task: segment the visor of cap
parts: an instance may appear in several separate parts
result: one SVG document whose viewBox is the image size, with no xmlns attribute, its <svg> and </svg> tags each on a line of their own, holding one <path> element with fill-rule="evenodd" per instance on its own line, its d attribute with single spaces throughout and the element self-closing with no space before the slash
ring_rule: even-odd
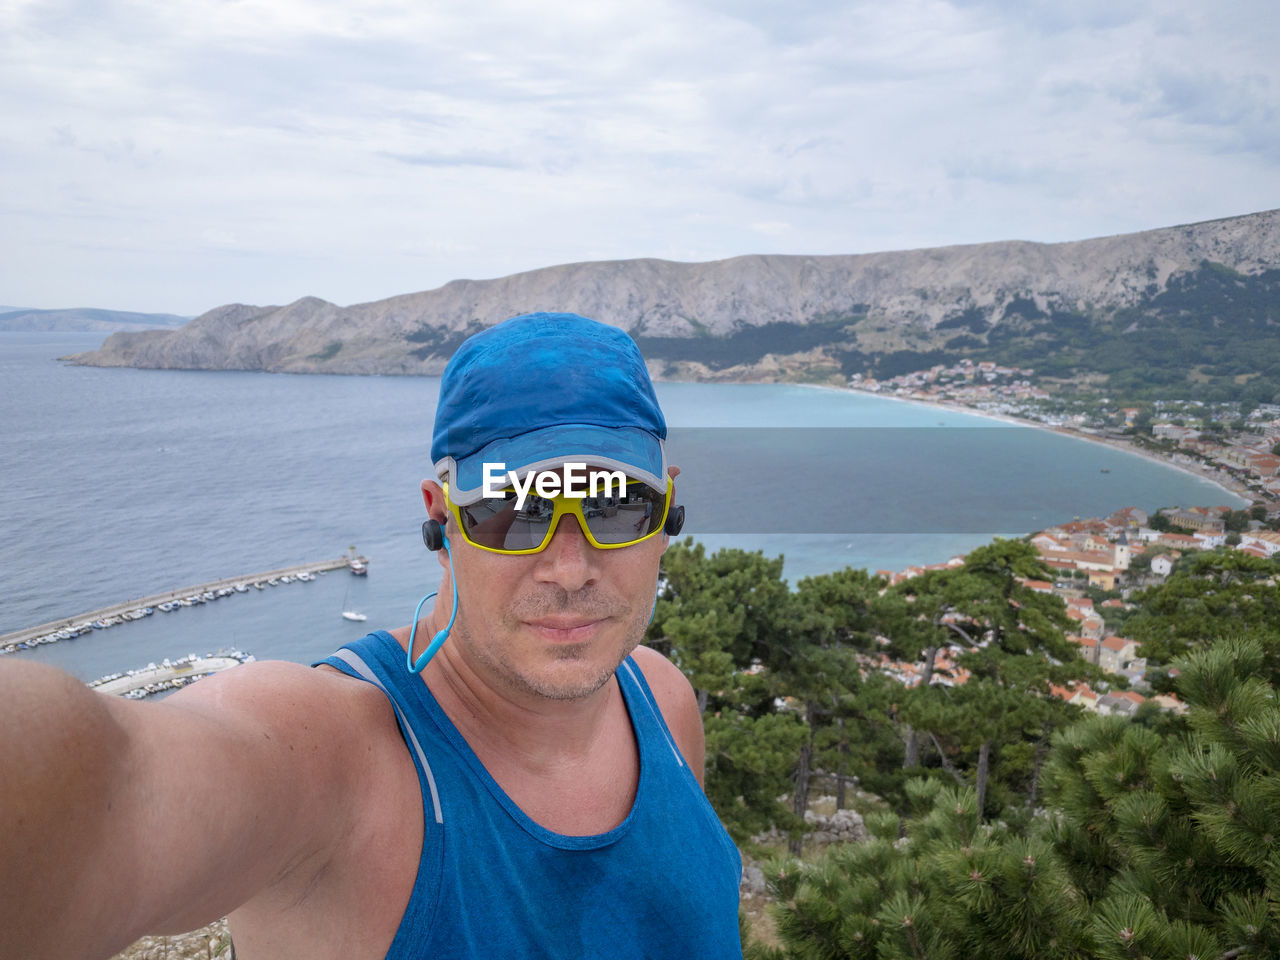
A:
<svg viewBox="0 0 1280 960">
<path fill-rule="evenodd" d="M 450 500 L 459 505 L 474 503 L 484 495 L 484 464 L 503 464 L 502 470 L 508 473 L 514 471 L 521 480 L 530 472 L 556 469 L 568 463 L 583 463 L 589 468 L 622 471 L 630 478 L 642 481 L 661 493 L 667 490 L 665 450 L 662 440 L 647 430 L 633 427 L 603 427 L 591 424 L 557 424 L 512 437 L 494 440 L 475 453 L 460 459 L 445 457 L 434 465 L 438 477 L 450 484 Z"/>
</svg>

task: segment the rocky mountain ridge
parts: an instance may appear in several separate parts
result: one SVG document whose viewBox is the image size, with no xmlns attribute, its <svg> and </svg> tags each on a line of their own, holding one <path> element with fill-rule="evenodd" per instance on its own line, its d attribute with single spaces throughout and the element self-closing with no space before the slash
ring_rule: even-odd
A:
<svg viewBox="0 0 1280 960">
<path fill-rule="evenodd" d="M 489 280 L 455 280 L 438 289 L 343 307 L 310 296 L 285 306 L 225 305 L 209 311 L 177 330 L 113 334 L 99 350 L 73 357 L 75 363 L 106 366 L 374 374 L 437 374 L 465 336 L 511 315 L 538 310 L 568 310 L 626 329 L 642 345 L 656 375 L 682 379 L 822 379 L 848 369 L 848 358 L 939 347 L 958 323 L 986 343 L 988 333 L 1028 318 L 1082 317 L 1094 323 L 1159 296 L 1209 264 L 1245 278 L 1280 269 L 1280 209 L 1249 215 L 1103 238 L 1053 244 L 1013 241 L 845 256 L 752 255 L 705 263 L 682 263 L 652 259 L 566 264 Z"/>
</svg>

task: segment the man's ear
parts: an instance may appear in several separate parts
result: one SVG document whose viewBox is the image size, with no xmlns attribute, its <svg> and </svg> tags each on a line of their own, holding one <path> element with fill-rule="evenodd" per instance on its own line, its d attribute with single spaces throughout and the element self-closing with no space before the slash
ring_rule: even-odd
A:
<svg viewBox="0 0 1280 960">
<path fill-rule="evenodd" d="M 429 478 L 422 481 L 421 488 L 424 504 L 429 517 L 443 523 L 447 520 L 447 513 L 443 490 L 439 483 Z"/>
<path fill-rule="evenodd" d="M 421 484 L 421 489 L 425 507 L 430 518 L 436 521 L 442 526 L 447 526 L 448 514 L 446 507 L 443 490 L 440 484 L 430 479 L 424 479 Z M 431 547 L 436 553 L 438 561 L 446 572 L 450 571 L 449 550 L 441 550 Z M 424 540 L 426 535 L 425 530 L 426 525 L 424 522 Z"/>
<path fill-rule="evenodd" d="M 680 474 L 681 468 L 676 465 L 668 465 L 667 472 L 669 477 L 673 480 Z M 672 538 L 664 531 L 661 537 L 664 553 L 670 545 Z"/>
</svg>

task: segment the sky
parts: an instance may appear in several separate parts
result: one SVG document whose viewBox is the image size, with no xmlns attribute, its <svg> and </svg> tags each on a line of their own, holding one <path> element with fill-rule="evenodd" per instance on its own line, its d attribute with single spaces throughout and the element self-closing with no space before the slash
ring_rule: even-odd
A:
<svg viewBox="0 0 1280 960">
<path fill-rule="evenodd" d="M 1014 239 L 1056 243 L 1280 208 L 1280 5 L 1271 0 L 886 0 L 859 2 L 725 0 L 565 3 L 260 0 L 0 0 L 0 304 L 23 307 L 92 307 L 195 315 L 222 303 L 285 304 L 310 294 L 344 305 L 569 262 L 647 257 L 700 262 L 753 253 L 842 254 Z"/>
</svg>

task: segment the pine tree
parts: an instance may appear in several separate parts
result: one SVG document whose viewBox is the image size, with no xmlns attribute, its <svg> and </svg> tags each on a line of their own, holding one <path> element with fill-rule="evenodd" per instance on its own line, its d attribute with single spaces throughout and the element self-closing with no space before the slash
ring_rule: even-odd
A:
<svg viewBox="0 0 1280 960">
<path fill-rule="evenodd" d="M 1223 956 L 1280 957 L 1280 706 L 1276 701 L 1275 654 L 1280 638 L 1272 632 L 1262 637 L 1225 640 L 1178 662 L 1177 689 L 1191 707 L 1183 735 L 1165 740 L 1149 729 L 1114 718 L 1097 718 L 1062 733 L 1046 773 L 1046 794 L 1061 810 L 1054 818 L 1051 837 L 1078 890 L 1090 902 L 1095 941 L 1101 957 Z"/>
<path fill-rule="evenodd" d="M 881 624 L 896 655 L 908 660 L 925 659 L 920 684 L 903 694 L 902 718 L 908 726 L 903 768 L 920 766 L 919 740 L 923 736 L 933 745 L 945 770 L 961 784 L 973 782 L 981 808 L 986 810 L 993 763 L 1005 784 L 1024 783 L 1030 800 L 1035 795 L 1036 767 L 1051 731 L 1074 719 L 1077 711 L 1050 697 L 1049 686 L 1096 675 L 1065 638 L 1066 610 L 1060 598 L 1029 589 L 1022 581 L 1047 577 L 1046 569 L 1031 545 L 1017 541 L 997 540 L 970 553 L 960 567 L 927 573 L 899 584 L 879 602 Z M 935 657 L 946 648 L 956 648 L 956 664 L 971 673 L 966 683 L 950 688 L 932 684 Z"/>
<path fill-rule="evenodd" d="M 1166 664 L 1189 651 L 1202 648 L 1217 638 L 1252 628 L 1280 623 L 1280 558 L 1261 559 L 1233 550 L 1200 553 L 1184 558 L 1165 583 L 1136 594 L 1132 600 L 1140 609 L 1124 623 L 1127 635 L 1140 643 L 1142 655 L 1155 663 Z"/>
<path fill-rule="evenodd" d="M 869 602 L 885 586 L 881 579 L 869 576 L 864 570 L 847 570 L 804 579 L 790 598 L 791 613 L 777 639 L 764 654 L 763 664 L 772 683 L 771 691 L 794 701 L 808 732 L 796 759 L 792 797 L 792 813 L 801 823 L 807 809 L 818 745 L 828 741 L 831 728 L 856 713 L 864 669 L 858 657 L 871 646 Z M 790 842 L 792 854 L 800 854 L 801 836 L 794 832 Z M 837 742 L 836 764 L 842 765 Z"/>
<path fill-rule="evenodd" d="M 864 843 L 834 848 L 816 862 L 780 861 L 770 864 L 771 888 L 780 903 L 775 917 L 787 960 L 946 960 L 975 957 L 1015 960 L 1079 957 L 1084 915 L 1048 842 L 1017 837 L 1004 828 L 981 823 L 973 790 L 946 786 L 937 781 L 913 780 L 907 788 L 918 815 L 902 822 L 895 814 L 870 815 L 865 819 L 873 837 Z"/>
<path fill-rule="evenodd" d="M 816 862 L 781 861 L 770 868 L 783 948 L 776 958 L 911 958 L 966 957 L 1130 960 L 1272 958 L 1280 955 L 1280 708 L 1275 654 L 1280 638 L 1275 630 L 1251 637 L 1223 641 L 1177 662 L 1177 690 L 1190 706 L 1185 723 L 1167 725 L 1166 733 L 1119 717 L 1093 717 L 1056 735 L 1046 768 L 1047 817 L 1035 819 L 1025 834 L 1003 825 L 982 824 L 973 792 L 914 780 L 908 792 L 918 813 L 900 822 L 894 815 L 867 816 L 872 842 L 835 849 Z"/>
<path fill-rule="evenodd" d="M 782 558 L 766 559 L 762 553 L 723 549 L 708 557 L 703 545 L 688 539 L 667 549 L 662 566 L 662 586 L 646 641 L 669 656 L 689 678 L 697 695 L 706 734 L 706 792 L 734 841 L 745 845 L 752 836 L 774 827 L 791 832 L 803 825 L 779 799 L 790 791 L 796 760 L 810 735 L 800 716 L 775 712 L 773 684 L 759 668 L 760 654 L 774 649 L 790 607 L 790 592 L 781 577 Z"/>
<path fill-rule="evenodd" d="M 669 656 L 691 680 L 702 712 L 723 704 L 738 706 L 745 697 L 762 695 L 751 691 L 743 673 L 780 632 L 783 619 L 788 610 L 789 590 L 781 576 L 783 557 L 768 559 L 761 553 L 726 548 L 708 557 L 703 545 L 689 538 L 668 548 L 662 560 L 662 586 L 646 637 L 647 643 Z"/>
</svg>

